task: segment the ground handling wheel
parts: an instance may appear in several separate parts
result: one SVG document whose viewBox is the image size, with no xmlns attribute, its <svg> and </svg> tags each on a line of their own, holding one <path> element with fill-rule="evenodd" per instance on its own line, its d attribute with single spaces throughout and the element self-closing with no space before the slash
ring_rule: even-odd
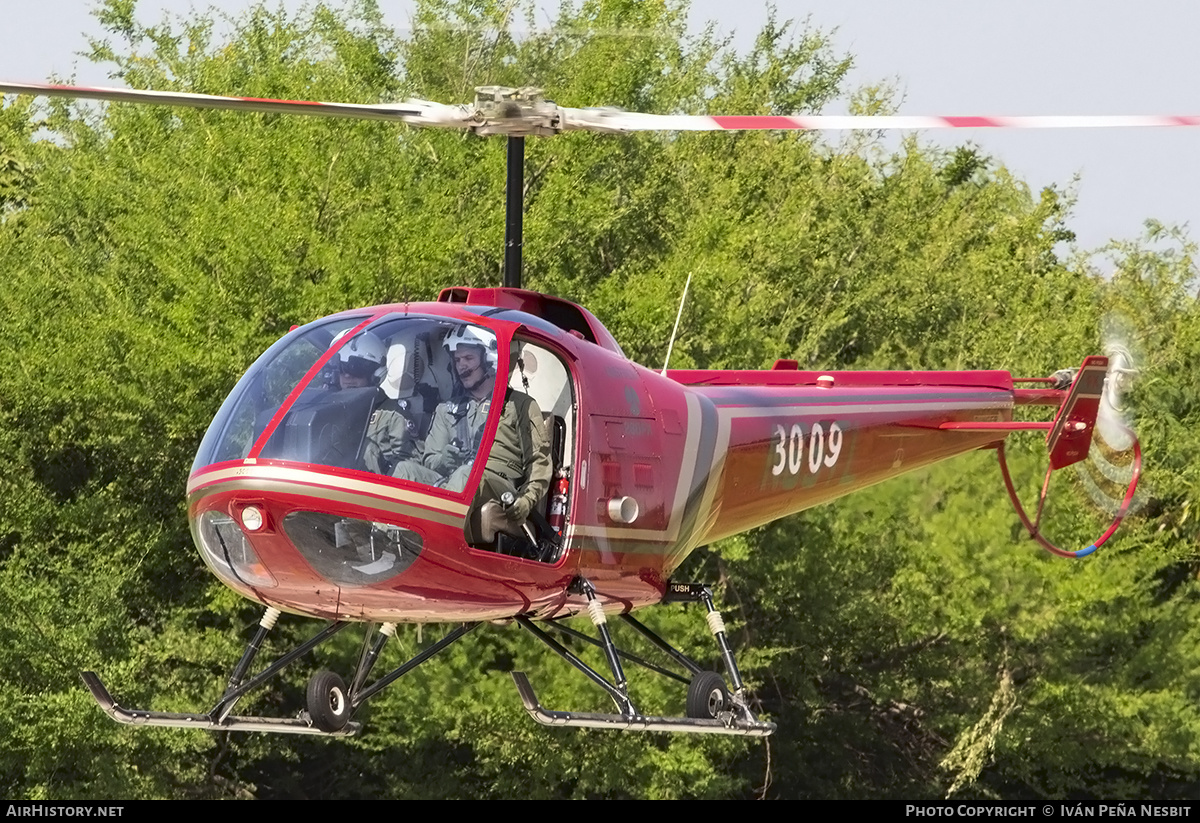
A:
<svg viewBox="0 0 1200 823">
<path fill-rule="evenodd" d="M 332 671 L 320 670 L 308 682 L 306 698 L 308 712 L 314 725 L 325 732 L 337 732 L 344 728 L 350 717 L 350 703 L 345 684 L 342 678 Z"/>
<path fill-rule="evenodd" d="M 732 707 L 731 696 L 720 674 L 712 671 L 703 671 L 696 674 L 692 679 L 689 686 L 686 707 L 687 717 L 703 719 L 717 719 L 720 712 L 729 711 Z"/>
</svg>

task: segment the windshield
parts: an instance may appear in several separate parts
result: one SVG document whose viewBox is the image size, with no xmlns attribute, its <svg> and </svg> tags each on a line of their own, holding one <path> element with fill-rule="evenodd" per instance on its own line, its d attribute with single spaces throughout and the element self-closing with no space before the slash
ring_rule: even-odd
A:
<svg viewBox="0 0 1200 823">
<path fill-rule="evenodd" d="M 366 318 L 362 316 L 319 321 L 291 332 L 271 346 L 248 370 L 222 405 L 204 437 L 192 467 L 193 472 L 210 464 L 245 458 L 271 418 L 291 392 L 331 344 L 335 336 L 362 323 Z"/>
<path fill-rule="evenodd" d="M 268 350 L 242 379 L 214 421 L 197 457 L 195 468 L 221 461 L 255 457 L 361 470 L 457 492 L 465 489 L 490 417 L 498 363 L 497 336 L 487 328 L 437 317 L 389 315 L 366 324 L 363 317 L 338 318 L 299 329 Z"/>
</svg>

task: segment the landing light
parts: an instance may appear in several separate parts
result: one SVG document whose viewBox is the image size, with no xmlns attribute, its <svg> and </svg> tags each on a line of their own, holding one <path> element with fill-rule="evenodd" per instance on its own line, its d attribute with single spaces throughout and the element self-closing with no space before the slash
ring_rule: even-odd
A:
<svg viewBox="0 0 1200 823">
<path fill-rule="evenodd" d="M 241 513 L 242 524 L 246 530 L 251 532 L 260 530 L 265 522 L 261 510 L 254 506 L 246 506 Z"/>
</svg>

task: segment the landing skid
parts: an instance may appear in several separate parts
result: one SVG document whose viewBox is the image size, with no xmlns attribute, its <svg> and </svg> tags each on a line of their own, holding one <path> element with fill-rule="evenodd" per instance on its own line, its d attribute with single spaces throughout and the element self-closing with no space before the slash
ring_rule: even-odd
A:
<svg viewBox="0 0 1200 823">
<path fill-rule="evenodd" d="M 251 716 L 231 716 L 217 722 L 209 715 L 160 712 L 126 709 L 117 704 L 99 677 L 94 672 L 86 671 L 81 673 L 83 681 L 100 707 L 116 722 L 127 725 L 185 728 L 219 731 L 247 731 L 334 736 L 353 736 L 361 730 L 361 724 L 354 722 L 348 723 L 341 731 L 327 732 L 313 726 L 310 720 L 302 718 L 271 718 Z"/>
<path fill-rule="evenodd" d="M 724 625 L 707 588 L 696 584 L 672 584 L 664 602 L 696 601 L 706 606 L 708 625 L 718 645 L 732 690 L 719 673 L 704 669 L 627 613 L 620 618 L 690 674 L 690 678 L 617 648 L 606 625 L 606 616 L 592 584 L 578 577 L 569 589 L 588 598 L 588 612 L 600 636 L 599 640 L 552 621 L 543 625 L 602 649 L 612 673 L 611 682 L 524 615 L 515 616 L 515 621 L 605 691 L 617 706 L 614 714 L 550 711 L 541 706 L 525 673 L 512 673 L 525 709 L 537 723 L 554 726 L 767 737 L 776 729 L 775 724 L 757 720 L 748 704 L 746 687 L 742 681 L 726 637 Z M 124 725 L 187 728 L 214 731 L 249 731 L 343 737 L 359 734 L 363 725 L 350 719 L 367 700 L 477 627 L 478 623 L 460 624 L 392 671 L 368 684 L 368 679 L 388 639 L 395 634 L 396 624 L 367 625 L 358 662 L 349 685 L 335 672 L 320 669 L 307 683 L 306 708 L 291 718 L 232 715 L 233 708 L 242 697 L 350 625 L 345 622 L 333 622 L 253 676 L 247 676 L 265 638 L 281 613 L 269 607 L 231 676 L 221 700 L 207 713 L 178 713 L 128 709 L 119 705 L 95 672 L 81 672 L 83 682 L 101 709 L 115 721 Z M 629 695 L 621 659 L 688 685 L 686 718 L 642 715 Z"/>
<path fill-rule="evenodd" d="M 337 674 L 324 670 L 317 672 L 309 682 L 306 708 L 293 718 L 231 715 L 233 708 L 240 698 L 348 626 L 346 622 L 331 623 L 307 641 L 280 657 L 261 672 L 247 679 L 247 674 L 267 635 L 280 615 L 279 609 L 268 608 L 255 634 L 232 673 L 224 694 L 213 709 L 206 713 L 172 713 L 123 708 L 114 699 L 95 672 L 81 672 L 83 682 L 102 710 L 116 722 L 127 725 L 185 728 L 219 731 L 249 731 L 341 737 L 354 736 L 362 730 L 362 723 L 349 721 L 352 713 L 371 697 L 475 628 L 477 623 L 462 624 L 391 672 L 367 686 L 367 679 L 386 641 L 395 631 L 395 624 L 384 624 L 372 643 L 372 628 L 368 626 L 358 664 L 349 689 Z"/>
<path fill-rule="evenodd" d="M 535 721 L 545 726 L 598 728 L 605 729 L 703 734 L 720 734 L 759 737 L 767 737 L 775 731 L 777 724 L 751 719 L 747 720 L 735 718 L 735 712 L 722 712 L 727 718 L 712 719 L 659 717 L 653 716 L 564 712 L 547 710 L 541 706 L 527 677 L 524 672 L 513 672 L 512 676 L 526 710 Z"/>
<path fill-rule="evenodd" d="M 747 693 L 726 637 L 725 626 L 707 588 L 697 584 L 670 584 L 665 602 L 702 602 L 707 610 L 707 622 L 716 641 L 733 688 L 732 694 L 721 676 L 713 671 L 707 671 L 630 615 L 622 614 L 622 619 L 691 674 L 690 680 L 617 648 L 607 627 L 605 615 L 591 582 L 577 577 L 569 590 L 588 597 L 588 613 L 601 638 L 595 640 L 565 626 L 549 623 L 550 628 L 603 649 L 612 674 L 611 682 L 526 617 L 518 616 L 516 622 L 605 691 L 616 705 L 617 714 L 550 711 L 541 706 L 525 672 L 512 672 L 513 678 L 526 710 L 535 721 L 542 725 L 765 737 L 775 732 L 776 724 L 757 720 L 747 702 Z M 644 716 L 630 699 L 622 659 L 688 684 L 687 717 Z"/>
</svg>

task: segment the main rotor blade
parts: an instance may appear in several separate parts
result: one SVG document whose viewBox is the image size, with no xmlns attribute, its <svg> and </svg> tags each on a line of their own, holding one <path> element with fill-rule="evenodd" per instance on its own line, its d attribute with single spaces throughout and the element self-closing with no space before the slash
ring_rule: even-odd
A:
<svg viewBox="0 0 1200 823">
<path fill-rule="evenodd" d="M 414 125 L 452 127 L 471 127 L 471 109 L 463 106 L 448 106 L 427 101 L 412 100 L 401 103 L 357 104 L 230 97 L 180 92 L 41 84 L 26 84 L 0 82 L 0 93 L 92 99 L 110 101 L 240 111 L 294 114 L 307 116 L 400 121 Z"/>
<path fill-rule="evenodd" d="M 622 133 L 652 131 L 839 130 L 914 130 L 971 128 L 1038 129 L 1200 127 L 1199 115 L 1128 115 L 948 116 L 738 115 L 724 116 L 647 114 L 608 108 L 562 108 L 539 98 L 512 102 L 497 96 L 497 106 L 449 105 L 412 99 L 401 103 L 359 104 L 230 97 L 179 92 L 0 82 L 0 93 L 58 96 L 135 103 L 404 122 L 411 125 L 469 129 L 480 134 L 547 135 L 565 131 L 586 131 L 602 133 Z M 498 88 L 486 87 L 494 97 Z M 520 94 L 523 90 L 499 90 Z"/>
<path fill-rule="evenodd" d="M 808 115 L 780 116 L 773 115 L 729 116 L 658 115 L 629 112 L 616 109 L 576 109 L 560 108 L 561 129 L 616 133 L 644 131 L 801 130 L 915 130 L 961 128 L 1049 129 L 1159 127 L 1200 126 L 1200 116 L 1099 115 L 1095 116 L 918 116 L 896 115 L 874 116 Z"/>
</svg>

